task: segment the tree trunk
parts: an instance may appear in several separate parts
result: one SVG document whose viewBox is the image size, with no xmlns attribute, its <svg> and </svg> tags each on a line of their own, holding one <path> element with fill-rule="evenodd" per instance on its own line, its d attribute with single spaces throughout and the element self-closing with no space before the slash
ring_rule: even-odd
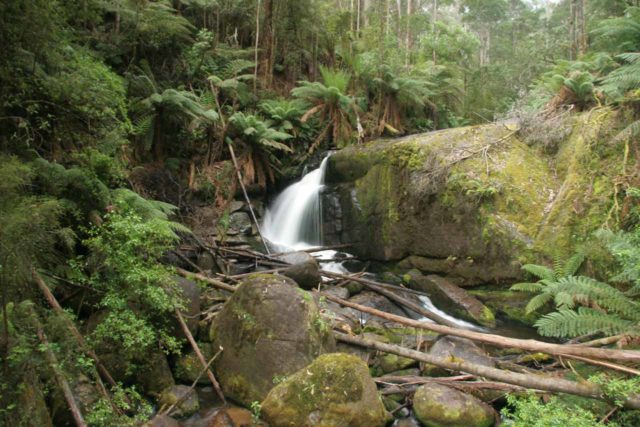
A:
<svg viewBox="0 0 640 427">
<path fill-rule="evenodd" d="M 259 55 L 260 33 L 260 20 L 261 0 L 258 0 L 256 10 L 255 33 L 255 45 L 254 60 L 255 64 L 254 75 L 254 94 L 257 90 L 258 71 L 259 65 Z"/>
<path fill-rule="evenodd" d="M 586 0 L 578 0 L 577 7 L 577 17 L 578 39 L 578 51 L 580 55 L 584 55 L 586 53 L 587 47 L 586 19 L 585 16 Z"/>
<path fill-rule="evenodd" d="M 411 25 L 412 4 L 412 0 L 407 0 L 406 23 L 406 39 L 405 43 L 406 45 L 406 49 L 405 66 L 408 68 L 410 64 L 410 60 L 411 38 Z"/>
<path fill-rule="evenodd" d="M 272 50 L 273 46 L 273 0 L 264 0 L 264 12 L 262 30 L 262 38 L 260 41 L 260 63 L 261 75 L 263 83 L 266 88 L 270 88 L 272 84 L 273 72 L 273 54 Z"/>
<path fill-rule="evenodd" d="M 569 60 L 576 60 L 576 14 L 577 13 L 576 8 L 576 4 L 578 0 L 570 0 L 569 28 Z"/>
<path fill-rule="evenodd" d="M 435 44 L 437 44 L 438 38 L 437 24 L 438 10 L 438 0 L 433 0 L 433 8 L 432 25 L 432 29 L 434 40 L 434 47 L 432 53 L 432 58 L 434 65 L 437 65 L 437 55 L 435 47 Z"/>
</svg>

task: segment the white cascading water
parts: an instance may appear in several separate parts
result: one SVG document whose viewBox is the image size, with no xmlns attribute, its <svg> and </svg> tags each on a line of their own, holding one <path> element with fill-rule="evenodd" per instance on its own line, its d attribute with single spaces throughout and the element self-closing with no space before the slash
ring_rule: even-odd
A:
<svg viewBox="0 0 640 427">
<path fill-rule="evenodd" d="M 262 227 L 262 234 L 268 241 L 270 245 L 276 247 L 278 251 L 301 250 L 322 246 L 322 215 L 321 192 L 324 187 L 324 179 L 329 156 L 327 156 L 321 163 L 320 167 L 304 175 L 301 180 L 287 187 L 275 200 L 271 206 L 267 209 Z M 337 251 L 329 250 L 312 253 L 320 263 L 323 269 L 339 273 L 347 273 L 348 271 L 341 262 L 334 260 Z M 419 296 L 425 308 L 456 323 L 460 326 L 471 329 L 481 329 L 469 323 L 451 316 L 435 307 L 427 296 Z M 426 318 L 422 318 L 423 321 L 431 321 Z"/>
<path fill-rule="evenodd" d="M 262 228 L 263 235 L 270 243 L 276 246 L 291 249 L 305 249 L 322 244 L 321 219 L 321 191 L 324 186 L 324 177 L 329 156 L 322 161 L 320 167 L 304 175 L 301 180 L 287 187 L 275 200 L 271 207 L 267 210 Z"/>
</svg>

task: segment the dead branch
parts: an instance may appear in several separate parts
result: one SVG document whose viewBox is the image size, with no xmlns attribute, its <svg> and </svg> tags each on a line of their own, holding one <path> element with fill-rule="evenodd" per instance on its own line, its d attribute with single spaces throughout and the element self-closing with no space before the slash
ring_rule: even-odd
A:
<svg viewBox="0 0 640 427">
<path fill-rule="evenodd" d="M 216 393 L 220 398 L 224 404 L 226 404 L 226 400 L 219 384 L 214 375 L 208 367 L 207 361 L 205 359 L 200 349 L 188 328 L 180 311 L 176 308 L 175 313 L 177 318 L 185 335 L 202 365 L 206 370 L 207 375 L 213 386 Z"/>
<path fill-rule="evenodd" d="M 186 278 L 191 279 L 195 279 L 209 284 L 217 288 L 227 291 L 231 292 L 235 292 L 236 287 L 227 284 L 221 281 L 214 279 L 208 277 L 202 274 L 190 272 L 177 267 L 175 269 L 178 274 Z"/>
</svg>

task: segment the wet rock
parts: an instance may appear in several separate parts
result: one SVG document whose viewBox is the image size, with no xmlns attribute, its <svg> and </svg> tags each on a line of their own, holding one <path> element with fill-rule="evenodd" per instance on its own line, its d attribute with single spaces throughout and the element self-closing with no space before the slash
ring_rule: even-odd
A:
<svg viewBox="0 0 640 427">
<path fill-rule="evenodd" d="M 475 297 L 449 281 L 439 276 L 435 275 L 424 276 L 420 274 L 410 274 L 410 279 L 409 284 L 411 288 L 427 293 L 434 304 L 438 307 L 457 317 L 474 322 L 487 327 L 495 327 L 495 317 L 493 312 Z"/>
<path fill-rule="evenodd" d="M 456 359 L 475 364 L 491 367 L 495 367 L 495 362 L 491 356 L 483 349 L 470 340 L 464 338 L 449 336 L 444 336 L 437 340 L 429 350 L 429 355 L 447 359 Z M 438 368 L 432 367 L 431 365 L 427 365 L 424 370 L 432 374 L 437 374 L 443 372 Z"/>
<path fill-rule="evenodd" d="M 186 418 L 196 413 L 200 407 L 197 392 L 189 387 L 182 385 L 174 385 L 162 391 L 158 403 L 161 408 L 163 406 L 168 407 L 177 402 L 178 402 L 176 406 L 169 414 L 171 416 L 177 418 Z"/>
<path fill-rule="evenodd" d="M 413 408 L 416 416 L 426 427 L 492 427 L 495 421 L 493 410 L 488 406 L 474 397 L 449 387 L 435 383 L 431 383 L 420 386 L 413 397 Z"/>
<path fill-rule="evenodd" d="M 335 348 L 335 343 L 329 325 L 321 318 L 319 310 L 312 296 L 301 289 L 289 278 L 275 275 L 257 274 L 245 279 L 217 316 L 211 328 L 211 337 L 215 348 L 221 345 L 224 349 L 214 366 L 226 396 L 248 407 L 253 401 L 262 401 L 278 379 L 293 373 L 310 363 L 314 358 Z"/>
<path fill-rule="evenodd" d="M 392 427 L 422 427 L 422 424 L 415 418 L 411 416 L 409 417 L 408 417 L 396 420 L 392 425 Z"/>
<path fill-rule="evenodd" d="M 273 427 L 305 426 L 372 427 L 383 426 L 391 419 L 378 395 L 376 386 L 369 373 L 367 365 L 357 357 L 345 354 L 335 353 L 321 356 L 308 366 L 302 369 L 271 390 L 262 404 L 262 416 Z"/>
<path fill-rule="evenodd" d="M 371 291 L 363 291 L 352 298 L 348 301 L 400 316 L 407 316 L 407 313 L 401 308 L 382 295 Z M 379 321 L 382 325 L 394 325 L 395 323 L 390 321 L 384 320 L 366 313 L 362 313 L 352 309 L 346 309 L 345 311 L 351 314 L 352 317 L 359 319 L 365 324 L 368 325 L 378 324 Z"/>
<path fill-rule="evenodd" d="M 229 227 L 227 230 L 227 235 L 243 235 L 248 236 L 252 234 L 252 222 L 249 214 L 245 212 L 233 212 L 229 217 Z"/>
</svg>

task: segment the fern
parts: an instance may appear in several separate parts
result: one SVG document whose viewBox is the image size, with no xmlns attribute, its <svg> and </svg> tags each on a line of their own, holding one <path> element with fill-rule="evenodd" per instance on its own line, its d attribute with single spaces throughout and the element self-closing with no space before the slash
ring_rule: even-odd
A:
<svg viewBox="0 0 640 427">
<path fill-rule="evenodd" d="M 600 333 L 609 336 L 620 334 L 638 335 L 640 332 L 638 325 L 639 318 L 632 320 L 622 318 L 616 315 L 585 307 L 581 307 L 576 310 L 562 310 L 545 315 L 537 321 L 535 325 L 541 335 L 559 337 L 572 337 L 589 334 Z"/>
</svg>

